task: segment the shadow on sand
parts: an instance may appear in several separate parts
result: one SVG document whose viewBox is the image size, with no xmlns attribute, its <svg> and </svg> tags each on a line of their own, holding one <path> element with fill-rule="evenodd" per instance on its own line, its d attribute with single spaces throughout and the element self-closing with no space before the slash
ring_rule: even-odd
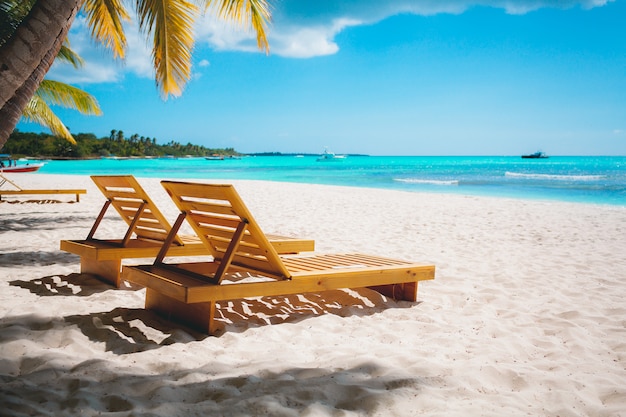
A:
<svg viewBox="0 0 626 417">
<path fill-rule="evenodd" d="M 219 337 L 227 333 L 242 333 L 252 328 L 298 322 L 326 314 L 331 314 L 343 317 L 372 315 L 388 308 L 411 307 L 416 303 L 390 301 L 371 290 L 362 291 L 373 293 L 371 298 L 354 297 L 342 291 L 338 290 L 321 293 L 229 301 L 218 303 L 216 317 L 220 329 L 215 336 Z M 125 354 L 148 350 L 175 343 L 183 343 L 202 340 L 209 336 L 177 322 L 172 321 L 154 312 L 140 309 L 116 308 L 111 311 L 69 316 L 65 317 L 66 322 L 76 325 L 89 339 L 106 345 L 106 350 L 116 354 Z M 372 297 L 376 303 L 372 303 Z"/>
<path fill-rule="evenodd" d="M 88 296 L 106 291 L 115 289 L 114 286 L 99 279 L 95 275 L 74 273 L 67 275 L 53 275 L 27 281 L 19 280 L 9 281 L 10 285 L 29 290 L 32 293 L 41 296 Z"/>
<path fill-rule="evenodd" d="M 197 415 L 273 415 L 277 416 L 316 415 L 385 415 L 389 408 L 402 402 L 397 396 L 417 396 L 423 388 L 441 382 L 417 375 L 407 376 L 403 369 L 389 369 L 371 361 L 345 369 L 339 364 L 332 368 L 316 367 L 290 368 L 279 371 L 259 367 L 251 374 L 240 374 L 233 366 L 226 349 L 213 352 L 210 337 L 193 331 L 144 309 L 118 307 L 110 311 L 54 317 L 42 313 L 0 317 L 0 349 L 27 343 L 23 354 L 0 357 L 0 400 L 7 415 L 46 415 L 65 416 L 106 414 L 144 416 Z M 251 328 L 297 322 L 328 313 L 343 317 L 372 315 L 388 308 L 412 307 L 415 303 L 389 301 L 374 291 L 363 289 L 230 301 L 221 303 L 218 316 L 226 332 L 244 332 Z M 57 286 L 47 296 L 87 296 L 103 291 L 111 291 L 112 300 L 121 300 L 131 292 L 117 290 L 89 275 L 72 274 L 62 279 L 80 287 L 77 293 L 61 292 L 58 277 L 46 277 L 32 281 L 33 290 L 40 295 L 51 281 Z M 198 347 L 197 366 L 185 368 L 185 362 L 150 363 L 149 357 L 132 356 L 177 343 Z M 105 351 L 128 357 L 120 362 L 102 358 Z M 87 345 L 81 341 L 80 332 L 95 343 Z M 80 348 L 79 358 L 91 358 L 77 362 L 73 352 Z M 280 354 L 289 355 L 288 345 Z M 196 341 L 210 345 L 191 345 Z M 143 365 L 133 367 L 135 360 Z M 252 364 L 255 359 L 252 354 L 249 359 Z M 14 282 L 18 287 L 26 284 Z"/>
<path fill-rule="evenodd" d="M 22 213 L 18 216 L 13 216 L 9 213 L 4 215 L 0 219 L 0 234 L 3 232 L 29 230 L 57 230 L 61 227 L 66 224 L 74 227 L 78 224 L 84 223 L 86 228 L 85 235 L 88 233 L 90 225 L 93 223 L 94 219 L 92 216 L 81 216 L 75 215 L 69 216 L 64 216 L 59 213 L 49 214 L 37 213 L 27 216 Z"/>
<path fill-rule="evenodd" d="M 322 292 L 226 301 L 217 304 L 216 320 L 220 329 L 215 336 L 219 337 L 226 333 L 240 333 L 252 328 L 298 322 L 327 314 L 343 317 L 373 315 L 389 308 L 408 308 L 417 303 L 389 300 L 372 289 L 336 290 Z M 117 307 L 110 311 L 66 316 L 64 322 L 75 326 L 92 341 L 104 344 L 106 351 L 121 355 L 154 349 L 169 344 L 203 340 L 208 336 L 179 323 L 171 321 L 149 310 Z M 86 297 L 107 291 L 113 291 L 123 297 L 124 290 L 119 290 L 89 274 L 72 274 L 63 277 L 51 276 L 29 281 L 13 281 L 9 284 L 20 287 L 40 296 Z M 15 326 L 24 329 L 25 335 L 13 334 L 17 338 L 26 337 L 30 330 L 38 330 L 45 325 L 39 316 L 2 318 L 0 329 Z"/>
<path fill-rule="evenodd" d="M 388 369 L 373 361 L 367 361 L 349 368 L 289 368 L 278 372 L 262 369 L 250 375 L 238 375 L 217 359 L 213 359 L 205 365 L 189 369 L 179 369 L 161 373 L 134 372 L 130 368 L 117 369 L 107 361 L 95 359 L 84 362 L 69 369 L 54 365 L 58 360 L 18 376 L 5 376 L 0 396 L 5 412 L 11 415 L 48 415 L 63 416 L 84 415 L 89 416 L 110 413 L 127 416 L 215 415 L 226 416 L 262 415 L 285 416 L 310 415 L 397 415 L 408 410 L 398 409 L 401 398 L 419 396 L 423 388 L 443 383 L 436 378 L 414 376 L 408 377 L 400 370 Z M 24 358 L 23 361 L 35 361 L 39 358 Z"/>
<path fill-rule="evenodd" d="M 78 256 L 61 251 L 52 251 L 48 252 L 36 251 L 14 251 L 16 252 L 0 253 L 0 267 L 30 266 L 53 265 L 64 264 L 62 265 L 77 264 L 80 258 Z"/>
</svg>

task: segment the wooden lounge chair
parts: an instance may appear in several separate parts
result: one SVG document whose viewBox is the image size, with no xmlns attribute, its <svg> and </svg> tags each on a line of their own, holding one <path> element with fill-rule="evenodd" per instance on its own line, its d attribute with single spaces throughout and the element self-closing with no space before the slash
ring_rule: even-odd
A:
<svg viewBox="0 0 626 417">
<path fill-rule="evenodd" d="M 80 194 L 86 194 L 86 189 L 23 189 L 13 181 L 10 180 L 0 173 L 0 201 L 2 196 L 11 195 L 51 195 L 70 194 L 74 194 L 76 203 L 80 201 Z M 11 189 L 3 188 L 1 187 L 12 187 Z"/>
<path fill-rule="evenodd" d="M 213 335 L 217 329 L 215 321 L 215 303 L 221 300 L 231 300 L 251 297 L 284 295 L 344 288 L 370 287 L 392 298 L 413 301 L 417 300 L 417 282 L 434 278 L 435 266 L 359 254 L 335 255 L 302 254 L 298 255 L 279 255 L 257 224 L 232 185 L 220 185 L 162 181 L 163 186 L 181 211 L 177 224 L 185 217 L 214 259 L 210 262 L 183 263 L 176 265 L 163 263 L 163 256 L 167 249 L 166 245 L 151 265 L 123 267 L 122 278 L 147 288 L 145 307 L 181 321 L 195 328 Z"/>
<path fill-rule="evenodd" d="M 107 199 L 85 240 L 61 240 L 60 249 L 80 256 L 81 264 L 81 273 L 89 273 L 97 275 L 119 288 L 121 284 L 120 275 L 123 259 L 142 258 L 155 258 L 173 228 L 133 175 L 122 175 L 120 176 L 92 176 L 91 178 Z M 110 205 L 114 207 L 127 224 L 128 228 L 123 238 L 119 239 L 100 240 L 94 237 L 97 229 Z M 201 240 L 195 236 L 180 235 L 175 232 L 168 247 L 167 256 L 189 256 L 206 255 L 206 250 Z M 314 240 L 294 238 L 272 235 L 271 241 L 276 250 L 282 253 L 294 253 L 314 250 Z M 175 225 L 177 231 L 181 223 Z"/>
</svg>

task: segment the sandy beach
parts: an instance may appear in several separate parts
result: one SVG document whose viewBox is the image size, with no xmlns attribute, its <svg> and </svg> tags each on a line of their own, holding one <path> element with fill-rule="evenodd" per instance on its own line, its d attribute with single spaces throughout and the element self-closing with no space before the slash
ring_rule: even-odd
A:
<svg viewBox="0 0 626 417">
<path fill-rule="evenodd" d="M 391 301 L 368 289 L 224 302 L 219 311 L 226 330 L 211 338 L 143 310 L 145 289 L 116 289 L 87 274 L 80 275 L 79 257 L 59 250 L 60 239 L 84 239 L 105 200 L 88 177 L 23 174 L 11 176 L 25 188 L 87 188 L 79 203 L 69 203 L 74 196 L 50 196 L 53 201 L 18 203 L 30 197 L 6 197 L 0 206 L 0 414 L 4 416 L 424 416 L 626 416 L 626 207 L 405 192 L 374 189 L 253 181 L 232 181 L 265 232 L 316 239 L 316 252 L 363 252 L 437 265 L 436 279 L 420 283 L 417 303 Z M 156 179 L 138 178 L 171 222 L 178 211 Z M 120 237 L 126 225 L 111 211 L 100 226 L 100 237 Z"/>
</svg>

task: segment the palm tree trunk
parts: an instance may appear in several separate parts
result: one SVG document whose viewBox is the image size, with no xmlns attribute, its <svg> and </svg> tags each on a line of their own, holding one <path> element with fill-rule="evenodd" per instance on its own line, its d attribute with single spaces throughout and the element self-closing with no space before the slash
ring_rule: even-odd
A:
<svg viewBox="0 0 626 417">
<path fill-rule="evenodd" d="M 57 55 L 78 11 L 82 4 L 82 0 L 38 0 L 34 5 L 29 14 L 20 25 L 9 41 L 0 48 L 0 150 L 18 122 L 25 107 L 48 71 Z"/>
</svg>

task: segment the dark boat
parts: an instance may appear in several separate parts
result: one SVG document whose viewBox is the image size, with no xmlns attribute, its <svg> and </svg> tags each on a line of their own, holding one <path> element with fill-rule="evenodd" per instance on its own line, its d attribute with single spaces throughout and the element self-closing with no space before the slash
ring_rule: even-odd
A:
<svg viewBox="0 0 626 417">
<path fill-rule="evenodd" d="M 521 158 L 526 159 L 544 159 L 549 157 L 544 153 L 542 152 L 534 152 L 536 153 L 526 155 L 522 155 Z"/>
</svg>

